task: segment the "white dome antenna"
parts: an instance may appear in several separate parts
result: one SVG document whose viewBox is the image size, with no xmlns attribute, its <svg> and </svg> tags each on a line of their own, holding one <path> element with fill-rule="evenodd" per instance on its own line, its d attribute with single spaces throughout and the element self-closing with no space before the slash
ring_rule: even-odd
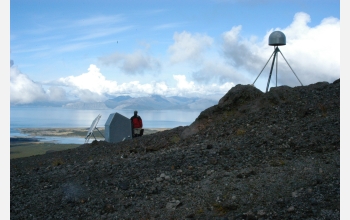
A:
<svg viewBox="0 0 350 220">
<path fill-rule="evenodd" d="M 275 61 L 276 59 L 276 88 L 277 86 L 277 68 L 278 52 L 281 53 L 282 56 L 294 74 L 302 86 L 304 86 L 303 85 L 291 67 L 285 58 L 282 53 L 279 49 L 278 46 L 281 46 L 286 45 L 286 37 L 283 32 L 279 31 L 275 31 L 271 33 L 269 37 L 269 45 L 274 47 L 275 48 L 272 54 L 263 68 L 256 79 L 255 80 L 252 85 L 254 85 L 254 84 L 266 66 L 270 60 L 273 55 L 273 59 L 270 72 L 268 81 L 267 83 L 266 92 L 268 92 L 269 85 L 271 78 L 272 73 Z"/>
</svg>

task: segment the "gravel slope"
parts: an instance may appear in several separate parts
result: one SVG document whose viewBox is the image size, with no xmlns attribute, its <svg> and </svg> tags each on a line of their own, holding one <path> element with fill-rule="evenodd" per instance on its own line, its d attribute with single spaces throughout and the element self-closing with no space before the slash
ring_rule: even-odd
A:
<svg viewBox="0 0 350 220">
<path fill-rule="evenodd" d="M 179 127 L 114 144 L 101 141 L 83 145 L 74 149 L 26 158 L 12 159 L 10 167 L 11 189 L 11 219 L 340 219 L 340 79 L 332 83 L 322 82 L 310 85 L 291 88 L 285 86 L 274 88 L 266 94 L 249 85 L 236 85 L 214 106 L 203 111 L 190 126 Z"/>
</svg>

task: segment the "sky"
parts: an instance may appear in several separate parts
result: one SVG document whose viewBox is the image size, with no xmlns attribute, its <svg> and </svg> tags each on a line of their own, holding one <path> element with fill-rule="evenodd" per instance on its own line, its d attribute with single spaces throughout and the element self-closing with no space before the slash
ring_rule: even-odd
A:
<svg viewBox="0 0 350 220">
<path fill-rule="evenodd" d="M 326 81 L 331 83 L 340 77 L 340 0 L 180 0 L 176 1 L 160 0 L 137 1 L 87 0 L 10 0 L 10 104 L 26 104 L 43 101 L 53 102 L 79 100 L 86 102 L 98 102 L 122 95 L 137 97 L 156 95 L 209 98 L 218 100 L 230 89 L 238 84 L 246 85 L 251 84 L 265 93 L 271 69 L 270 86 L 288 85 L 292 87 Z M 286 37 L 286 45 L 279 46 L 281 53 L 277 53 L 276 66 L 271 67 L 274 48 L 268 44 L 269 35 L 275 31 L 281 31 Z"/>
</svg>

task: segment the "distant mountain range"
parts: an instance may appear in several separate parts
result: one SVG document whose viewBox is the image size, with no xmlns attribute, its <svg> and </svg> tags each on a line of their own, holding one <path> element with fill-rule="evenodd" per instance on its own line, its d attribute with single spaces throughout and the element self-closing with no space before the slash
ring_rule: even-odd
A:
<svg viewBox="0 0 350 220">
<path fill-rule="evenodd" d="M 128 109 L 151 110 L 166 110 L 170 109 L 172 110 L 176 109 L 189 110 L 202 110 L 212 106 L 218 104 L 219 98 L 217 100 L 214 98 L 189 98 L 176 96 L 168 97 L 157 95 L 152 95 L 147 97 L 142 97 L 120 96 L 111 98 L 103 102 L 83 102 L 78 100 L 74 101 L 66 102 L 37 102 L 28 104 L 16 105 L 10 105 L 12 106 L 45 107 L 60 107 L 74 109 L 93 109 L 97 110 L 108 109 Z"/>
<path fill-rule="evenodd" d="M 180 109 L 205 109 L 212 106 L 217 104 L 218 100 L 209 99 L 201 98 L 188 98 L 175 96 L 171 97 L 166 97 L 158 95 L 154 95 L 147 97 L 139 97 L 135 98 L 128 96 L 120 96 L 113 98 L 107 100 L 103 102 L 94 102 L 90 103 L 80 102 L 80 101 L 63 104 L 62 107 L 66 108 L 79 109 L 129 109 L 152 110 Z"/>
</svg>

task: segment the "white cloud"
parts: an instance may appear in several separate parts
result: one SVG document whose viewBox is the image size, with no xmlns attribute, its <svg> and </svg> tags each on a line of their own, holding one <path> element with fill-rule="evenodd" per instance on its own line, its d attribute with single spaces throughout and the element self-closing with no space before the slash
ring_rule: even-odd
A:
<svg viewBox="0 0 350 220">
<path fill-rule="evenodd" d="M 261 56 L 266 57 L 265 54 L 267 53 L 263 50 L 270 49 L 272 48 L 270 47 L 258 45 L 253 42 L 249 40 L 242 39 L 239 34 L 242 28 L 240 25 L 236 27 L 232 27 L 230 31 L 225 32 L 222 34 L 223 42 L 222 49 L 224 54 L 231 64 L 233 66 L 236 68 L 240 68 L 242 67 L 250 71 L 256 71 L 260 66 L 261 61 L 263 60 Z M 266 61 L 264 57 L 266 63 L 268 56 L 266 59 Z"/>
<path fill-rule="evenodd" d="M 192 89 L 193 89 L 194 85 L 194 82 L 189 82 L 186 80 L 186 76 L 184 75 L 174 75 L 173 77 L 177 82 L 177 88 L 182 91 L 188 91 Z"/>
<path fill-rule="evenodd" d="M 153 27 L 154 30 L 161 30 L 165 29 L 174 28 L 180 26 L 180 23 L 168 23 L 159 25 Z"/>
<path fill-rule="evenodd" d="M 26 75 L 21 73 L 16 67 L 11 67 L 10 70 L 10 100 L 11 104 L 26 104 L 37 101 L 45 101 L 49 98 L 48 97 L 46 93 L 40 84 L 38 84 L 29 79 Z"/>
<path fill-rule="evenodd" d="M 301 75 L 297 74 L 301 81 L 308 84 L 320 81 L 333 81 L 340 77 L 340 21 L 337 19 L 332 17 L 323 19 L 321 23 L 315 27 L 312 28 L 306 25 L 310 22 L 310 17 L 304 13 L 297 13 L 294 18 L 293 24 L 281 31 L 287 36 L 287 48 L 281 48 L 281 50 L 288 62 L 293 64 L 292 68 L 296 68 Z"/>
<path fill-rule="evenodd" d="M 91 30 L 89 29 L 85 31 L 82 31 L 81 36 L 78 37 L 71 40 L 72 41 L 83 41 L 88 40 L 105 37 L 108 36 L 118 33 L 126 31 L 132 28 L 132 26 L 125 26 L 123 27 L 118 27 L 114 28 L 108 27 L 104 28 L 98 27 L 100 28 L 94 28 L 94 30 Z"/>
<path fill-rule="evenodd" d="M 256 42 L 253 40 L 242 39 L 239 34 L 242 27 L 233 27 L 230 31 L 223 33 L 223 50 L 224 54 L 231 64 L 237 67 L 243 68 L 249 72 L 252 76 L 257 76 L 267 62 L 273 51 L 273 47 L 268 45 L 268 38 L 272 32 L 278 30 L 283 32 L 286 36 L 287 45 L 278 47 L 284 56 L 284 58 L 278 53 L 278 83 L 283 85 L 296 86 L 301 85 L 284 59 L 286 59 L 295 73 L 304 85 L 324 81 L 332 82 L 340 77 L 340 21 L 334 17 L 326 18 L 318 25 L 314 27 L 310 27 L 307 25 L 310 21 L 310 16 L 305 13 L 301 12 L 295 14 L 293 22 L 287 27 L 283 29 L 271 29 L 265 36 L 263 42 Z M 270 71 L 272 58 L 264 70 Z"/>
<path fill-rule="evenodd" d="M 105 100 L 105 93 L 111 93 L 115 92 L 117 87 L 117 83 L 112 81 L 106 80 L 104 76 L 100 73 L 100 69 L 98 69 L 95 65 L 91 64 L 89 68 L 87 73 L 84 73 L 78 76 L 71 76 L 64 78 L 60 78 L 58 81 L 64 85 L 73 88 L 72 93 L 77 96 L 83 101 L 101 101 Z"/>
<path fill-rule="evenodd" d="M 158 71 L 161 67 L 161 65 L 159 61 L 153 57 L 141 51 L 137 51 L 132 54 L 124 54 L 116 52 L 116 53 L 107 56 L 101 57 L 99 59 L 103 64 L 108 65 L 116 65 L 123 70 L 125 74 L 142 74 L 147 71 Z"/>
<path fill-rule="evenodd" d="M 169 47 L 168 51 L 171 55 L 170 61 L 173 63 L 177 63 L 187 61 L 199 61 L 202 57 L 205 50 L 209 48 L 212 44 L 214 40 L 210 37 L 206 35 L 198 34 L 192 35 L 192 34 L 185 31 L 181 33 L 175 33 L 173 39 L 174 37 L 174 44 Z"/>
<path fill-rule="evenodd" d="M 49 100 L 52 101 L 61 101 L 66 100 L 67 96 L 66 98 L 66 91 L 61 87 L 56 86 L 51 86 L 47 91 L 48 96 L 49 94 Z"/>
<path fill-rule="evenodd" d="M 123 21 L 125 19 L 123 15 L 116 15 L 112 16 L 98 16 L 87 18 L 81 19 L 74 22 L 72 22 L 72 23 L 69 27 L 71 26 L 75 28 L 77 27 L 86 26 L 93 26 L 110 25 L 119 22 Z"/>
<path fill-rule="evenodd" d="M 212 61 L 210 60 L 205 62 L 200 70 L 193 72 L 192 76 L 196 82 L 201 83 L 208 83 L 211 81 L 216 81 L 220 83 L 231 82 L 235 82 L 235 84 L 248 84 L 250 83 L 247 77 L 244 75 L 233 66 L 226 63 L 222 63 L 222 61 Z"/>
<path fill-rule="evenodd" d="M 174 94 L 172 95 L 185 96 L 199 96 L 201 97 L 209 95 L 224 94 L 231 88 L 235 85 L 234 84 L 230 82 L 225 83 L 221 85 L 213 84 L 209 85 L 197 84 L 195 82 L 191 81 L 187 81 L 187 79 L 185 75 L 173 75 L 173 78 L 177 81 L 176 88 L 174 88 Z"/>
</svg>

